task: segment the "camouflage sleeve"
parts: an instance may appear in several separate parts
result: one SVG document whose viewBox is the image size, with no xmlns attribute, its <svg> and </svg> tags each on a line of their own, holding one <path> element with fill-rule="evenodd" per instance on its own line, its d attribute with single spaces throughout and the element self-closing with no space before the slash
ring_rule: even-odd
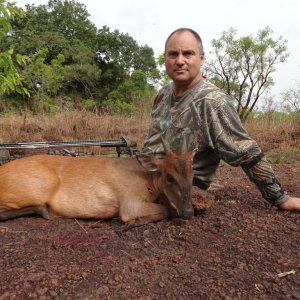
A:
<svg viewBox="0 0 300 300">
<path fill-rule="evenodd" d="M 208 103 L 203 114 L 202 118 L 206 117 L 208 121 L 207 129 L 207 138 L 209 142 L 209 145 L 220 159 L 233 166 L 239 166 L 250 163 L 261 155 L 262 151 L 256 142 L 252 139 L 244 128 L 236 111 L 231 101 L 218 98 L 214 103 Z"/>
<path fill-rule="evenodd" d="M 261 192 L 262 196 L 270 203 L 273 205 L 279 205 L 283 203 L 288 200 L 289 196 L 284 192 L 279 182 L 276 178 L 272 168 L 270 164 L 264 156 L 262 159 L 257 162 L 254 165 L 248 164 L 241 165 L 243 169 L 252 182 L 254 182 Z"/>
<path fill-rule="evenodd" d="M 231 165 L 236 166 L 241 166 L 252 182 L 254 182 L 261 192 L 263 197 L 269 202 L 274 205 L 279 205 L 286 201 L 289 197 L 283 190 L 280 183 L 276 178 L 270 163 L 266 159 L 262 151 L 256 142 L 252 139 L 244 128 L 236 111 L 232 104 L 228 102 L 221 102 L 221 104 L 218 108 L 213 110 L 211 114 L 210 131 L 209 136 L 215 151 L 219 157 Z"/>
</svg>

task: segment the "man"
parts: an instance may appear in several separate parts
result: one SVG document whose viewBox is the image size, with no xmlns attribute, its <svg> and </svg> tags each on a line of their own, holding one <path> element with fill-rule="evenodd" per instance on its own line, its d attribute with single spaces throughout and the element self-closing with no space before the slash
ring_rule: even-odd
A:
<svg viewBox="0 0 300 300">
<path fill-rule="evenodd" d="M 201 76 L 201 70 L 205 57 L 200 36 L 193 30 L 186 28 L 180 28 L 172 33 L 165 42 L 165 62 L 166 72 L 173 82 L 160 90 L 154 102 L 151 125 L 143 147 L 143 152 L 153 153 L 158 157 L 164 157 L 164 150 L 161 144 L 161 134 L 171 149 L 179 149 L 183 136 L 185 136 L 189 150 L 198 149 L 194 159 L 194 179 L 193 184 L 202 189 L 207 189 L 214 177 L 221 159 L 233 166 L 241 166 L 250 179 L 255 183 L 260 190 L 264 198 L 272 204 L 282 209 L 289 210 L 300 210 L 300 198 L 288 196 L 284 191 L 275 176 L 270 164 L 255 141 L 246 132 L 233 105 L 233 99 L 206 79 Z"/>
</svg>

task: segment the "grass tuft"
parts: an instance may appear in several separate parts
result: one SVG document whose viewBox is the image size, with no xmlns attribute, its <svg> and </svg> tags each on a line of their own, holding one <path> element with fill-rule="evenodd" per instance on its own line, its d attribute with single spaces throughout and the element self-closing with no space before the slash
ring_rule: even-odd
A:
<svg viewBox="0 0 300 300">
<path fill-rule="evenodd" d="M 133 116 L 113 116 L 106 114 L 97 114 L 83 110 L 77 110 L 75 111 L 65 111 L 52 115 L 29 115 L 5 114 L 0 117 L 0 143 L 10 143 L 36 141 L 57 141 L 118 139 L 122 136 L 126 136 L 136 141 L 139 149 L 141 148 L 148 129 L 150 117 L 150 112 L 142 110 Z M 300 161 L 300 140 L 296 133 L 300 133 L 299 122 L 296 120 L 274 120 L 266 118 L 257 120 L 253 119 L 246 122 L 245 126 L 251 136 L 256 140 L 271 162 L 276 163 L 282 162 L 289 163 Z"/>
</svg>

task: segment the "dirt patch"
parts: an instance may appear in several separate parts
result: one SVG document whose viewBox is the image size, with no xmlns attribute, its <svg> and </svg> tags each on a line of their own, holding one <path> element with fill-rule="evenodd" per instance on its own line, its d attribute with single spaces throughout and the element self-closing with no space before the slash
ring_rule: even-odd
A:
<svg viewBox="0 0 300 300">
<path fill-rule="evenodd" d="M 120 219 L 98 222 L 95 229 L 95 221 L 64 219 L 49 221 L 34 217 L 21 218 L 0 223 L 0 256 L 1 262 L 0 285 L 0 299 L 180 299 L 300 299 L 300 213 L 280 211 L 266 203 L 244 174 L 240 168 L 222 167 L 219 171 L 213 188 L 208 192 L 203 193 L 194 189 L 194 201 L 197 208 L 195 217 L 186 221 L 176 219 L 163 221 L 122 232 Z M 290 165 L 278 165 L 274 166 L 277 175 L 287 191 L 292 194 L 300 196 L 300 163 Z M 204 212 L 203 206 L 210 206 L 214 199 L 214 204 Z"/>
</svg>

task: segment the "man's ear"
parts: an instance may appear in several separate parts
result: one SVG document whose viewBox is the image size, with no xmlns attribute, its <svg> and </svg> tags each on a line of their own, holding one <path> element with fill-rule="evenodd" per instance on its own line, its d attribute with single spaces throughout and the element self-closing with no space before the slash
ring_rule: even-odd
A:
<svg viewBox="0 0 300 300">
<path fill-rule="evenodd" d="M 161 171 L 160 170 L 161 161 L 153 156 L 154 155 L 142 154 L 137 154 L 137 159 L 140 164 L 147 170 L 151 172 Z"/>
</svg>

